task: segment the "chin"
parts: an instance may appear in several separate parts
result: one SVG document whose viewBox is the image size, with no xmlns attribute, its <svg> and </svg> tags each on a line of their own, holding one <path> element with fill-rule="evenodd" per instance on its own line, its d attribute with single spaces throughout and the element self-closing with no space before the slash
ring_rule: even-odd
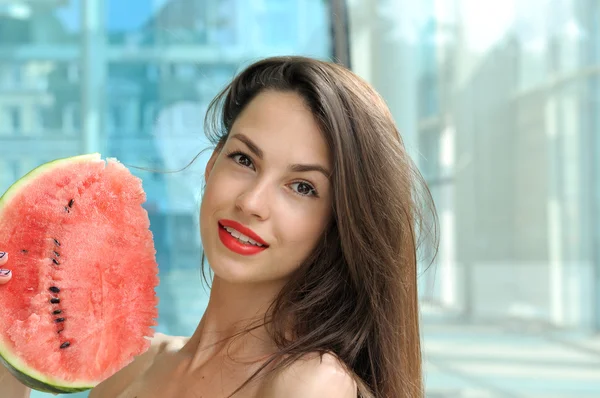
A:
<svg viewBox="0 0 600 398">
<path fill-rule="evenodd" d="M 218 257 L 211 263 L 207 255 L 208 262 L 215 277 L 222 281 L 232 284 L 241 285 L 273 285 L 282 286 L 289 277 L 284 275 L 274 275 L 263 270 L 257 269 L 257 265 L 242 261 L 236 261 L 232 259 L 219 259 Z"/>
<path fill-rule="evenodd" d="M 206 259 L 215 277 L 231 283 L 254 283 L 260 280 L 260 278 L 257 274 L 256 265 L 244 260 L 239 261 L 222 255 L 206 253 Z"/>
<path fill-rule="evenodd" d="M 225 264 L 224 265 L 222 261 L 219 266 L 213 266 L 209 261 L 209 264 L 214 275 L 214 277 L 227 282 L 235 284 L 241 284 L 256 283 L 256 276 L 246 270 L 242 269 L 243 268 L 241 264 Z"/>
</svg>

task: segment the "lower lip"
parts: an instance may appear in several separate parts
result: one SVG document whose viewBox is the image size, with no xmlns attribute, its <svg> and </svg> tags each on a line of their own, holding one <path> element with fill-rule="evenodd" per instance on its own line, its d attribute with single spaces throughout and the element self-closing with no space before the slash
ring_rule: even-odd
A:
<svg viewBox="0 0 600 398">
<path fill-rule="evenodd" d="M 230 234 L 219 224 L 218 226 L 219 232 L 219 237 L 221 241 L 227 248 L 236 253 L 242 255 L 253 255 L 263 251 L 268 247 L 261 247 L 249 244 L 245 244 L 241 242 Z"/>
</svg>

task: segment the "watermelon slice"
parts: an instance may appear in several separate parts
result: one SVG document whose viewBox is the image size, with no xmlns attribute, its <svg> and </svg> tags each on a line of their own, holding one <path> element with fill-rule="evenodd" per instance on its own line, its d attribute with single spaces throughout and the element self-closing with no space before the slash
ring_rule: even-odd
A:
<svg viewBox="0 0 600 398">
<path fill-rule="evenodd" d="M 14 271 L 12 280 L 0 288 L 0 361 L 25 384 L 36 390 L 55 393 L 67 393 L 88 390 L 118 371 L 148 349 L 157 316 L 157 301 L 155 290 L 158 280 L 154 246 L 147 213 L 142 207 L 145 197 L 141 182 L 116 160 L 103 161 L 98 153 L 57 160 L 40 166 L 12 185 L 0 199 L 0 248 L 10 254 L 9 267 Z"/>
</svg>

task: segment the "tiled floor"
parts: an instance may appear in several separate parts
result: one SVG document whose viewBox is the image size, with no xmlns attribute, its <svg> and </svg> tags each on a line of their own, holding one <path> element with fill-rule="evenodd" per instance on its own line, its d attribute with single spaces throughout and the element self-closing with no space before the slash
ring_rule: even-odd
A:
<svg viewBox="0 0 600 398">
<path fill-rule="evenodd" d="M 549 398 L 600 397 L 600 337 L 584 336 L 569 336 L 543 331 L 508 330 L 501 325 L 493 326 L 430 323 L 425 320 L 423 329 L 426 383 L 430 397 L 472 397 Z"/>
</svg>

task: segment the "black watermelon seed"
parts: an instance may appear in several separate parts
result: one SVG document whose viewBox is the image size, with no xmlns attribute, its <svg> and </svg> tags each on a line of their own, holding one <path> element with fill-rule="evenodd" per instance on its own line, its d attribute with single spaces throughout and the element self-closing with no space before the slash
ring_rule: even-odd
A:
<svg viewBox="0 0 600 398">
<path fill-rule="evenodd" d="M 61 350 L 62 349 L 66 348 L 70 346 L 70 342 L 67 341 L 65 342 L 60 345 Z"/>
<path fill-rule="evenodd" d="M 27 254 L 28 252 L 28 250 L 24 249 L 23 249 L 20 251 L 24 254 Z"/>
<path fill-rule="evenodd" d="M 53 239 L 55 244 L 60 247 L 61 246 L 58 240 L 54 239 Z"/>
<path fill-rule="evenodd" d="M 55 318 L 55 323 L 59 323 L 64 322 L 65 318 L 57 318 L 56 320 Z"/>
<path fill-rule="evenodd" d="M 74 203 L 74 199 L 71 199 L 68 204 L 69 209 L 70 208 L 72 207 Z"/>
<path fill-rule="evenodd" d="M 62 312 L 62 310 L 54 310 L 53 313 L 55 315 L 61 314 Z"/>
<path fill-rule="evenodd" d="M 53 304 L 57 304 L 60 303 L 60 299 L 56 298 L 53 298 L 49 301 Z"/>
<path fill-rule="evenodd" d="M 56 257 L 60 257 L 60 254 L 58 252 L 54 251 L 53 252 Z"/>
<path fill-rule="evenodd" d="M 65 206 L 64 209 L 66 212 L 70 212 L 69 208 Z"/>
<path fill-rule="evenodd" d="M 54 293 L 59 293 L 60 291 L 60 289 L 54 286 L 53 286 L 49 288 L 50 291 Z"/>
<path fill-rule="evenodd" d="M 55 265 L 60 265 L 60 264 L 57 260 L 53 258 L 52 260 Z"/>
</svg>

